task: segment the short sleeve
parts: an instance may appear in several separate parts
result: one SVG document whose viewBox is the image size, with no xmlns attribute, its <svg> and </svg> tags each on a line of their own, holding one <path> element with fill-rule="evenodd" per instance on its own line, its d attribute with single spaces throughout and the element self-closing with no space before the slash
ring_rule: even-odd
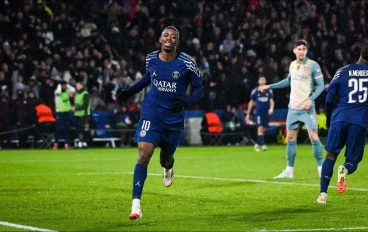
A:
<svg viewBox="0 0 368 232">
<path fill-rule="evenodd" d="M 273 90 L 271 89 L 269 89 L 270 99 L 273 99 Z"/>
<path fill-rule="evenodd" d="M 256 95 L 257 91 L 257 88 L 256 88 L 252 90 L 250 98 L 251 100 L 256 101 L 257 99 L 257 93 Z"/>
</svg>

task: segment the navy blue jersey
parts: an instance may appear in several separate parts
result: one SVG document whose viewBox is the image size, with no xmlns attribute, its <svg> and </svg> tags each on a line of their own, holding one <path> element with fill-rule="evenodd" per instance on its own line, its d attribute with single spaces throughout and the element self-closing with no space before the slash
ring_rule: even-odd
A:
<svg viewBox="0 0 368 232">
<path fill-rule="evenodd" d="M 268 112 L 270 108 L 270 100 L 273 99 L 273 94 L 272 90 L 268 90 L 264 92 L 259 91 L 257 86 L 257 88 L 253 89 L 251 93 L 251 100 L 253 100 L 256 104 L 256 108 L 255 106 L 257 116 L 261 116 L 268 115 Z"/>
<path fill-rule="evenodd" d="M 198 68 L 193 58 L 185 53 L 179 52 L 176 58 L 169 62 L 162 61 L 159 57 L 159 51 L 155 51 L 147 55 L 146 60 L 146 73 L 141 81 L 147 84 L 150 84 L 150 89 L 142 103 L 142 119 L 150 121 L 164 129 L 173 130 L 182 130 L 184 127 L 184 120 L 185 112 L 175 113 L 170 108 L 177 98 L 185 98 L 186 89 L 190 83 L 194 90 L 192 95 L 187 98 L 188 104 L 192 105 L 198 101 L 203 96 L 203 87 L 202 83 L 203 79 L 202 74 Z M 133 91 L 137 92 L 141 90 L 142 86 L 137 87 L 138 82 L 136 86 L 132 86 Z"/>
<path fill-rule="evenodd" d="M 332 111 L 331 124 L 338 122 L 348 122 L 368 129 L 368 101 L 367 97 L 368 91 L 368 65 L 352 64 L 339 69 L 336 73 L 327 90 L 328 93 L 326 99 L 326 110 L 328 105 L 331 105 L 335 96 L 339 96 L 339 105 Z"/>
</svg>

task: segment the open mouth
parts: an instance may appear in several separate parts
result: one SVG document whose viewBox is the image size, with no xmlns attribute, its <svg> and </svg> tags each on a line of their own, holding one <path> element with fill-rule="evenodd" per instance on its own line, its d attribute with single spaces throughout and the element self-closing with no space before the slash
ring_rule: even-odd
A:
<svg viewBox="0 0 368 232">
<path fill-rule="evenodd" d="M 164 44 L 164 46 L 171 46 L 173 44 L 169 41 L 166 41 Z"/>
</svg>

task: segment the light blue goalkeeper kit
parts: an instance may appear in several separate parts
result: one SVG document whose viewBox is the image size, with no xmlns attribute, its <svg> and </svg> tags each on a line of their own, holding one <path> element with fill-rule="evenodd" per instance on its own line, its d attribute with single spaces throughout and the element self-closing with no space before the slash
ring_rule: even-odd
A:
<svg viewBox="0 0 368 232">
<path fill-rule="evenodd" d="M 289 109 L 287 117 L 287 130 L 292 130 L 299 129 L 304 124 L 308 130 L 318 129 L 318 125 L 316 117 L 314 101 L 322 92 L 324 88 L 323 74 L 322 73 L 319 64 L 313 60 L 306 58 L 302 63 L 297 60 L 292 61 L 289 68 L 289 74 L 287 78 L 277 83 L 269 85 L 271 89 L 284 88 L 290 86 L 291 88 L 289 105 Z M 288 141 L 287 148 L 287 165 L 293 168 L 297 147 L 296 141 Z M 318 138 L 318 140 L 311 141 L 314 155 L 319 166 L 322 166 L 322 146 Z M 307 100 L 311 100 L 313 103 L 309 110 L 304 110 L 303 107 Z"/>
</svg>

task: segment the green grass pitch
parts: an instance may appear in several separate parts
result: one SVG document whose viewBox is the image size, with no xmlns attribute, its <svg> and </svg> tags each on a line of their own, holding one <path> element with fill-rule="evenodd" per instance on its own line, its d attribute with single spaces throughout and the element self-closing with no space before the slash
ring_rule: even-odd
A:
<svg viewBox="0 0 368 232">
<path fill-rule="evenodd" d="M 162 168 L 160 167 L 158 149 L 152 159 L 148 169 L 149 175 L 145 183 L 142 201 L 143 218 L 136 221 L 128 220 L 131 207 L 132 172 L 136 161 L 137 149 L 97 149 L 61 151 L 41 150 L 0 150 L 0 221 L 58 231 L 216 231 L 280 231 L 284 230 L 299 231 L 315 231 L 334 228 L 338 231 L 351 229 L 368 231 L 368 163 L 363 160 L 357 172 L 348 178 L 348 188 L 344 194 L 338 194 L 335 188 L 336 175 L 333 176 L 326 206 L 314 204 L 319 192 L 317 168 L 310 146 L 298 146 L 294 178 L 290 180 L 274 180 L 273 177 L 279 174 L 285 166 L 285 146 L 270 146 L 268 151 L 256 153 L 250 145 L 244 147 L 179 147 L 176 154 L 174 184 L 169 188 L 165 188 L 162 183 Z M 0 231 L 25 231 L 18 229 L 0 225 Z M 342 156 L 338 159 L 336 167 L 344 161 Z"/>
</svg>

